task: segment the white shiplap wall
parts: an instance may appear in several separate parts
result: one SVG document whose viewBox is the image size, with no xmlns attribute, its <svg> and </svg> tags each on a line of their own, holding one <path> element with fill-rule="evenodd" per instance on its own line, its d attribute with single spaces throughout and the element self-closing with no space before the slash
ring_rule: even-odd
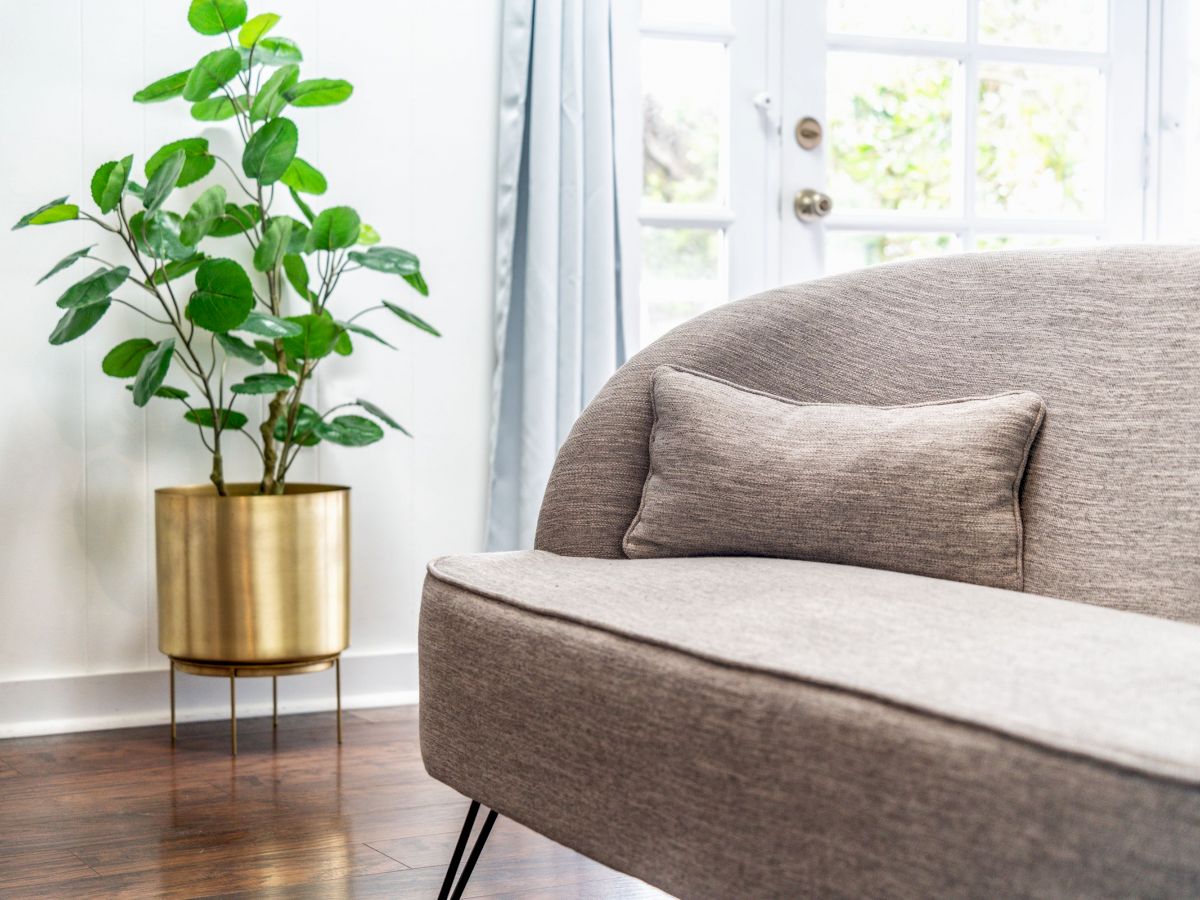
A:
<svg viewBox="0 0 1200 900">
<path fill-rule="evenodd" d="M 123 338 L 148 331 L 133 313 L 115 307 L 86 338 L 56 349 L 46 342 L 58 314 L 53 301 L 81 266 L 36 289 L 34 283 L 62 254 L 98 240 L 106 258 L 122 261 L 119 245 L 81 223 L 9 232 L 19 215 L 64 192 L 90 205 L 88 183 L 96 165 L 132 152 L 138 168 L 159 145 L 180 137 L 203 133 L 235 161 L 232 123 L 194 123 L 181 101 L 139 107 L 129 97 L 148 82 L 185 67 L 217 43 L 186 26 L 186 0 L 0 0 L 0 497 L 0 735 L 162 720 L 166 713 L 164 661 L 156 646 L 152 508 L 154 487 L 204 481 L 207 461 L 173 405 L 155 400 L 144 412 L 98 367 L 105 352 Z M 327 174 L 332 188 L 317 205 L 352 204 L 389 242 L 419 252 L 434 294 L 424 302 L 397 280 L 366 272 L 344 278 L 339 292 L 350 310 L 385 297 L 400 298 L 444 329 L 441 341 L 381 320 L 401 352 L 370 346 L 328 368 L 318 383 L 321 406 L 360 395 L 375 398 L 417 434 L 415 442 L 396 436 L 367 449 L 318 448 L 298 477 L 353 486 L 353 647 L 344 669 L 350 705 L 414 697 L 416 624 L 424 562 L 432 555 L 477 550 L 482 540 L 489 403 L 493 184 L 500 4 L 458 0 L 282 0 L 251 4 L 251 13 L 273 11 L 284 16 L 275 33 L 295 38 L 307 54 L 302 77 L 344 77 L 355 83 L 355 95 L 344 106 L 289 112 L 301 128 L 301 154 Z M 223 696 L 217 685 L 190 679 L 179 686 L 184 716 L 221 715 Z M 331 700 L 330 685 L 312 676 L 280 684 L 284 708 L 319 708 Z M 257 478 L 253 449 L 244 440 L 226 455 L 230 478 Z M 266 685 L 247 685 L 243 709 L 266 701 Z M 170 202 L 178 211 L 222 170 Z M 236 246 L 226 240 L 212 249 L 227 254 Z"/>
</svg>

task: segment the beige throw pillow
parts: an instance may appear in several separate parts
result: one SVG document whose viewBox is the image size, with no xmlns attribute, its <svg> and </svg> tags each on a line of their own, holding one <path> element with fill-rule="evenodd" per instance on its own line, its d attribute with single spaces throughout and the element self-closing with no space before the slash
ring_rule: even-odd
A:
<svg viewBox="0 0 1200 900">
<path fill-rule="evenodd" d="M 718 555 L 761 555 L 857 565 L 1019 590 L 1023 587 L 1020 488 L 1030 448 L 1042 422 L 1045 407 L 1040 397 L 1027 391 L 893 407 L 801 403 L 732 384 L 698 372 L 663 365 L 651 378 L 655 421 L 650 439 L 650 466 L 638 512 L 624 537 L 624 550 L 630 558 Z"/>
</svg>

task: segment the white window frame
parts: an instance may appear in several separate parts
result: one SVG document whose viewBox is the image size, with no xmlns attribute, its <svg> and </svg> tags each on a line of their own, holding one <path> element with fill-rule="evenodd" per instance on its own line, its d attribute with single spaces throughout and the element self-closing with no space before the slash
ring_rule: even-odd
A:
<svg viewBox="0 0 1200 900">
<path fill-rule="evenodd" d="M 1144 165 L 1142 100 L 1146 95 L 1147 0 L 1108 0 L 1108 40 L 1105 52 L 1019 47 L 984 43 L 978 39 L 979 0 L 966 0 L 965 40 L 882 38 L 825 32 L 825 0 L 798 0 L 784 6 L 783 33 L 800 36 L 802 43 L 784 58 L 784 85 L 800 86 L 783 94 L 784 142 L 788 142 L 787 124 L 812 115 L 824 123 L 826 52 L 878 53 L 889 56 L 922 56 L 956 61 L 962 65 L 955 106 L 954 160 L 960 208 L 951 214 L 913 214 L 890 211 L 841 211 L 835 196 L 833 212 L 818 227 L 797 221 L 788 211 L 782 218 L 782 246 L 801 250 L 781 254 L 779 271 L 783 283 L 821 275 L 825 231 L 956 234 L 962 250 L 974 249 L 976 236 L 991 234 L 1063 234 L 1108 241 L 1139 240 L 1143 232 L 1145 193 L 1129 189 L 1128 172 Z M 1107 161 L 1104 207 L 1095 218 L 1022 218 L 979 215 L 975 207 L 975 155 L 977 120 L 977 85 L 979 66 L 991 62 L 1073 66 L 1100 70 L 1105 75 L 1107 108 L 1105 125 Z M 784 185 L 826 189 L 827 151 L 798 152 L 793 145 L 782 152 Z M 1136 122 L 1129 122 L 1127 110 L 1137 110 Z"/>
<path fill-rule="evenodd" d="M 623 93 L 638 118 L 625 158 L 629 183 L 631 246 L 639 246 L 638 225 L 723 229 L 720 276 L 731 300 L 768 287 L 819 276 L 811 260 L 823 260 L 825 230 L 957 234 L 962 250 L 972 250 L 977 236 L 992 234 L 1078 234 L 1081 240 L 1139 241 L 1170 233 L 1185 199 L 1175 187 L 1187 163 L 1179 107 L 1188 51 L 1182 29 L 1172 27 L 1196 0 L 1109 0 L 1107 50 L 1097 52 L 989 45 L 978 40 L 979 0 L 968 0 L 965 39 L 948 41 L 880 38 L 825 33 L 825 0 L 731 0 L 733 21 L 723 26 L 639 21 L 638 36 L 720 42 L 730 53 L 730 80 L 722 158 L 727 196 L 718 205 L 649 205 L 641 202 L 641 84 Z M 828 50 L 928 56 L 962 61 L 955 153 L 961 208 L 949 215 L 915 215 L 896 212 L 846 212 L 834 201 L 834 212 L 818 227 L 801 224 L 792 213 L 791 198 L 800 187 L 825 188 L 826 154 L 797 152 L 791 126 L 806 114 L 825 122 L 825 54 Z M 1107 101 L 1105 130 L 1108 159 L 1104 209 L 1091 219 L 981 217 L 974 208 L 976 93 L 965 88 L 975 83 L 980 63 L 991 62 L 1092 66 L 1106 75 Z M 626 320 L 640 320 L 640 300 Z M 641 346 L 635 335 L 629 349 Z"/>
<path fill-rule="evenodd" d="M 778 195 L 778 116 L 768 100 L 764 109 L 763 96 L 773 96 L 764 87 L 778 70 L 777 42 L 769 41 L 769 12 L 780 0 L 739 0 L 731 3 L 732 21 L 723 25 L 643 20 L 638 31 L 642 38 L 717 43 L 727 49 L 730 78 L 728 91 L 721 101 L 720 183 L 725 193 L 718 204 L 658 204 L 641 201 L 641 159 L 638 163 L 638 225 L 668 228 L 696 228 L 720 231 L 718 278 L 725 295 L 731 298 L 760 289 L 778 252 L 777 218 L 768 211 L 772 198 Z M 639 117 L 642 91 L 638 90 Z"/>
</svg>

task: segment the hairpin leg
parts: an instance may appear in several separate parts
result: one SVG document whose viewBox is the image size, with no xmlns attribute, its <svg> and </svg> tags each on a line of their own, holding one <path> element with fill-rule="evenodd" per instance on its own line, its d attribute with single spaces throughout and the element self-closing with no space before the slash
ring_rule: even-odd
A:
<svg viewBox="0 0 1200 900">
<path fill-rule="evenodd" d="M 272 689 L 273 711 L 273 727 L 278 727 L 278 713 L 277 690 L 277 676 L 272 676 Z"/>
<path fill-rule="evenodd" d="M 175 681 L 175 664 L 173 658 L 169 660 L 170 665 L 169 684 L 171 722 L 170 733 L 172 745 L 176 742 L 176 704 Z"/>
<path fill-rule="evenodd" d="M 497 813 L 493 809 L 489 812 L 476 839 L 458 882 L 454 884 L 456 873 L 480 807 L 479 802 L 473 800 L 469 808 L 442 885 L 438 900 L 460 900 L 497 817 Z"/>
</svg>

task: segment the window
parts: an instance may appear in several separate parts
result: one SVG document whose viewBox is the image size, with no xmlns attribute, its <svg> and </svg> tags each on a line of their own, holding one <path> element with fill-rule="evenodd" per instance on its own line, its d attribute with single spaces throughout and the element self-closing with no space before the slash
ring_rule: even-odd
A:
<svg viewBox="0 0 1200 900">
<path fill-rule="evenodd" d="M 1160 233 L 1200 236 L 1200 204 L 1181 205 L 1200 188 L 1181 161 L 1200 152 L 1200 14 L 1185 0 L 811 0 L 641 0 L 642 188 L 640 202 L 640 339 L 645 345 L 673 326 L 724 301 L 784 283 L 896 260 L 950 252 L 1135 240 Z M 1150 217 L 1146 140 L 1157 140 L 1151 96 L 1158 51 L 1147 38 L 1162 31 L 1163 118 L 1179 124 L 1157 149 L 1163 175 L 1177 173 Z M 793 198 L 802 190 L 828 193 L 833 211 L 818 219 L 793 213 Z M 820 144 L 805 150 L 793 136 L 796 123 L 810 116 L 822 124 Z"/>
<path fill-rule="evenodd" d="M 680 323 L 729 299 L 726 227 L 734 220 L 729 204 L 729 43 L 732 38 L 728 1 L 645 0 L 642 7 L 641 70 L 643 140 L 643 170 L 640 219 L 641 225 L 640 336 L 646 344 Z"/>
<path fill-rule="evenodd" d="M 1109 0 L 939 0 L 918 4 L 896 4 L 882 0 L 828 0 L 826 50 L 827 189 L 836 205 L 826 225 L 824 271 L 835 272 L 903 258 L 962 250 L 1044 246 L 1092 242 L 1117 233 L 1115 191 L 1136 192 L 1138 177 L 1131 171 L 1124 186 L 1113 183 L 1114 166 L 1130 151 L 1109 140 L 1109 122 L 1125 98 L 1114 87 L 1116 41 L 1110 41 L 1109 24 L 1120 19 L 1115 3 L 1110 17 Z M 1140 108 L 1135 101 L 1130 118 L 1140 132 Z"/>
</svg>

